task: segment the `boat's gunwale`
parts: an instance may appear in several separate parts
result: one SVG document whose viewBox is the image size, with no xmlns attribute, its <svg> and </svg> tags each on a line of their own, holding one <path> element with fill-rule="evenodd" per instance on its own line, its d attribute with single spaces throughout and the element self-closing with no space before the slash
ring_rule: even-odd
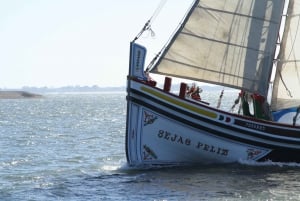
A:
<svg viewBox="0 0 300 201">
<path fill-rule="evenodd" d="M 259 119 L 243 115 L 232 113 L 219 109 L 212 107 L 205 103 L 200 101 L 198 102 L 184 98 L 182 98 L 175 94 L 171 92 L 164 91 L 164 90 L 160 88 L 147 83 L 148 82 L 135 78 L 137 77 L 129 77 L 130 80 L 143 84 L 146 86 L 154 89 L 178 99 L 184 100 L 196 106 L 202 105 L 200 106 L 204 107 L 209 110 L 212 110 L 218 113 L 225 115 L 234 116 L 232 117 L 243 119 L 248 121 L 252 121 L 257 123 L 266 124 L 272 125 L 280 127 L 285 127 L 296 130 L 299 130 L 299 137 L 300 135 L 300 126 L 294 125 L 296 126 L 289 124 L 277 122 L 261 119 Z"/>
<path fill-rule="evenodd" d="M 216 110 L 213 108 L 209 107 L 205 104 L 201 104 L 201 105 L 189 100 L 183 99 L 171 93 L 163 91 L 159 88 L 151 86 L 144 82 L 137 79 L 137 82 L 145 86 L 150 87 L 163 93 L 167 94 L 183 101 L 188 101 L 196 106 L 200 107 L 204 107 L 209 110 L 213 109 L 218 114 L 217 116 L 223 115 L 232 119 L 231 123 L 220 121 L 216 118 L 211 118 L 205 115 L 201 117 L 199 114 L 193 114 L 199 118 L 206 118 L 205 122 L 206 121 L 211 123 L 209 124 L 219 124 L 219 126 L 225 127 L 230 130 L 234 130 L 236 132 L 244 133 L 248 133 L 247 135 L 251 135 L 257 138 L 265 138 L 272 141 L 282 142 L 286 142 L 289 144 L 299 144 L 300 136 L 300 132 L 299 127 L 295 128 L 296 127 L 287 127 L 283 128 L 280 124 L 269 123 L 269 125 L 267 121 L 261 121 L 257 122 L 253 121 L 254 119 L 245 118 L 239 115 L 233 115 L 230 113 L 225 112 L 225 113 L 221 110 Z M 134 91 L 145 94 L 146 93 L 140 90 L 130 89 L 132 94 Z M 261 125 L 262 129 L 259 129 Z M 127 97 L 130 98 L 130 96 Z M 145 98 L 148 99 L 150 98 Z"/>
<path fill-rule="evenodd" d="M 240 144 L 244 144 L 248 146 L 258 147 L 272 150 L 272 154 L 257 160 L 268 160 L 273 159 L 277 161 L 285 160 L 293 160 L 293 158 L 284 159 L 280 156 L 284 153 L 291 155 L 291 153 L 300 153 L 300 131 L 299 127 L 290 126 L 264 120 L 258 120 L 241 115 L 235 114 L 214 108 L 203 103 L 198 103 L 194 101 L 180 97 L 179 95 L 164 90 L 136 77 L 128 77 L 127 96 L 126 97 L 128 104 L 135 104 L 139 107 L 143 107 L 164 116 L 178 121 L 190 127 L 193 127 L 201 132 L 205 132 L 210 135 L 221 138 Z M 216 112 L 218 117 L 210 117 L 179 106 L 171 102 L 168 102 L 152 93 L 148 93 L 152 90 L 178 100 L 206 110 Z M 127 144 L 131 141 L 129 132 L 127 127 L 126 132 L 126 151 L 127 161 L 132 161 L 127 154 L 132 151 L 128 150 L 132 145 Z M 265 125 L 266 131 L 245 126 L 247 122 L 259 125 Z M 220 115 L 232 118 L 230 122 L 223 121 L 219 119 Z M 199 122 L 205 122 L 205 126 Z M 280 132 L 280 128 L 286 132 Z M 145 163 L 140 161 L 139 163 L 143 164 Z M 273 132 L 269 132 L 271 128 Z M 183 116 L 178 115 L 183 113 Z M 149 90 L 142 90 L 146 88 Z M 129 115 L 127 118 L 131 118 Z"/>
</svg>

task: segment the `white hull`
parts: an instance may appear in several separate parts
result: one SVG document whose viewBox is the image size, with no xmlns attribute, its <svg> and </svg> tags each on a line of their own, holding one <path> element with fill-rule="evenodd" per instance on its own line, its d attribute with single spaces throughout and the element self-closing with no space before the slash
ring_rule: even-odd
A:
<svg viewBox="0 0 300 201">
<path fill-rule="evenodd" d="M 259 161 L 300 162 L 300 125 L 298 120 L 300 116 L 299 76 L 300 72 L 300 50 L 296 48 L 299 43 L 299 32 L 298 28 L 300 7 L 295 1 L 269 1 L 265 0 L 245 1 L 203 1 L 195 0 L 184 16 L 174 33 L 145 69 L 146 48 L 135 42 L 145 31 L 151 30 L 151 17 L 141 31 L 130 44 L 130 57 L 127 90 L 127 112 L 126 145 L 127 160 L 130 165 L 159 164 L 205 163 L 229 163 L 245 160 Z M 199 89 L 192 85 L 188 92 L 186 83 L 181 83 L 179 94 L 170 93 L 171 77 L 166 77 L 163 89 L 156 87 L 146 74 L 152 73 L 208 83 L 241 90 L 239 98 L 243 115 L 226 112 L 209 106 L 203 102 L 186 99 L 187 94 L 196 100 L 200 100 Z M 252 100 L 253 112 L 250 111 L 249 100 Z M 266 102 L 268 95 L 273 98 Z"/>
<path fill-rule="evenodd" d="M 293 152 L 295 154 L 300 153 L 300 128 L 266 121 L 253 120 L 242 116 L 224 112 L 210 107 L 206 105 L 181 98 L 178 96 L 149 85 L 145 82 L 132 79 L 128 79 L 128 94 L 127 99 L 128 103 L 127 120 L 126 151 L 129 165 L 163 165 L 184 164 L 199 163 L 203 164 L 212 163 L 231 163 L 243 160 L 262 161 L 266 160 L 281 161 L 289 161 L 298 162 L 300 159 L 299 155 L 290 156 Z M 286 131 L 291 134 L 287 135 L 282 131 Z"/>
</svg>

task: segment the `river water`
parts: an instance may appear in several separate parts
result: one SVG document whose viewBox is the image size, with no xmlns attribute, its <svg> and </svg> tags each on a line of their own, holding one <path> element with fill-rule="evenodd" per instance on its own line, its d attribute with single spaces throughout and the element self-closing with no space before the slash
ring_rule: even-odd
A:
<svg viewBox="0 0 300 201">
<path fill-rule="evenodd" d="M 127 166 L 125 153 L 125 149 L 126 93 L 114 93 L 74 94 L 47 94 L 41 99 L 30 99 L 0 100 L 0 200 L 88 200 L 229 200 L 300 200 L 300 164 L 290 163 L 245 163 L 225 165 L 211 165 L 192 167 L 176 167 L 147 169 L 137 169 Z M 223 105 L 231 106 L 235 96 L 227 98 L 232 102 Z M 216 96 L 215 92 L 207 95 Z"/>
</svg>

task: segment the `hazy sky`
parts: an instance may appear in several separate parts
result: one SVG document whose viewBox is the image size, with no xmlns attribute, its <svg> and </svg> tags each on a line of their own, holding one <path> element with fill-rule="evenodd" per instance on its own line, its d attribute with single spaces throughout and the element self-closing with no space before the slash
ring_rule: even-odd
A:
<svg viewBox="0 0 300 201">
<path fill-rule="evenodd" d="M 105 86 L 126 86 L 126 76 L 128 71 L 129 43 L 137 34 L 146 22 L 153 14 L 162 1 L 158 0 L 120 0 L 116 1 L 92 0 L 0 0 L 0 88 L 21 88 L 22 86 L 55 87 L 71 85 L 90 86 L 94 85 Z M 152 25 L 156 36 L 152 39 L 149 33 L 142 36 L 139 42 L 143 44 L 157 43 L 157 45 L 151 45 L 152 49 L 158 50 L 175 26 L 171 19 L 175 19 L 176 25 L 190 5 L 192 0 L 184 2 L 180 0 L 170 0 L 165 3 L 163 8 Z M 148 50 L 148 60 L 157 52 Z"/>
</svg>

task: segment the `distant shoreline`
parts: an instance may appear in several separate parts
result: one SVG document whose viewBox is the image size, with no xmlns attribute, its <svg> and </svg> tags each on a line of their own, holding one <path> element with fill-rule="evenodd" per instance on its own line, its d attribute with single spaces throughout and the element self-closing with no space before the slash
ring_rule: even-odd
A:
<svg viewBox="0 0 300 201">
<path fill-rule="evenodd" d="M 65 94 L 80 93 L 100 93 L 122 92 L 126 93 L 126 86 L 112 87 L 100 87 L 96 85 L 92 86 L 67 86 L 54 88 L 50 87 L 24 87 L 16 89 L 14 88 L 0 88 L 0 99 L 7 99 L 12 98 L 10 99 L 16 98 L 14 99 L 21 98 L 38 98 L 45 97 L 42 95 L 51 94 L 57 94 L 61 93 Z M 205 91 L 220 91 L 224 89 L 223 87 L 219 86 L 214 86 L 200 85 L 204 92 Z M 180 87 L 180 84 L 173 84 L 172 87 L 172 91 L 179 91 Z M 163 85 L 158 85 L 159 89 L 163 87 Z"/>
<path fill-rule="evenodd" d="M 37 98 L 42 98 L 43 96 L 39 94 L 32 93 L 24 91 L 0 91 L 0 99 L 20 99 Z"/>
</svg>

